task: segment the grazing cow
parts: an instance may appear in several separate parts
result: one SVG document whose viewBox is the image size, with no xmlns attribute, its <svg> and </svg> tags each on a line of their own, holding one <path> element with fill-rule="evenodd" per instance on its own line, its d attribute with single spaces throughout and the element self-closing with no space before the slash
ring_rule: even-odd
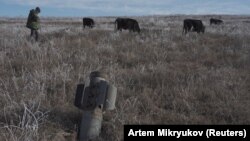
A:
<svg viewBox="0 0 250 141">
<path fill-rule="evenodd" d="M 138 23 L 135 19 L 125 18 L 117 18 L 115 21 L 115 23 L 116 29 L 122 31 L 122 29 L 126 30 L 128 29 L 129 31 L 138 32 L 138 33 L 140 32 L 140 28 Z"/>
<path fill-rule="evenodd" d="M 205 27 L 202 22 L 201 20 L 191 19 L 185 19 L 184 22 L 183 29 L 183 33 L 185 33 L 185 34 L 190 31 L 196 32 L 198 33 L 202 32 L 203 34 L 205 31 Z"/>
<path fill-rule="evenodd" d="M 90 18 L 83 18 L 83 27 L 84 29 L 86 25 L 87 26 L 91 28 L 95 27 L 94 26 L 94 20 Z"/>
<path fill-rule="evenodd" d="M 223 23 L 223 21 L 218 19 L 211 18 L 210 21 L 210 25 L 215 24 L 216 25 L 217 24 L 218 25 Z"/>
</svg>

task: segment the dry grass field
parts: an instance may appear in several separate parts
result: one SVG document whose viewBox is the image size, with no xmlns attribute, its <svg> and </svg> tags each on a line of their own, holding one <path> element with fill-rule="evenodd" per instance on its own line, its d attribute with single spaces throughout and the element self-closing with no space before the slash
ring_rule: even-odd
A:
<svg viewBox="0 0 250 141">
<path fill-rule="evenodd" d="M 81 18 L 41 18 L 41 26 L 39 42 L 35 42 L 29 38 L 30 31 L 25 27 L 26 19 L 18 18 L 0 18 L 0 141 L 70 141 L 76 124 L 81 117 L 82 112 L 73 105 L 74 97 L 77 84 L 86 79 L 92 71 L 99 70 L 107 73 L 107 79 L 118 88 L 118 92 L 116 104 L 116 109 L 105 113 L 100 136 L 96 141 L 119 141 L 123 139 L 123 124 L 250 124 L 250 16 L 220 16 L 224 21 L 224 25 L 209 25 L 209 18 L 215 16 L 178 16 L 158 16 L 132 17 L 138 20 L 141 30 L 141 34 L 125 31 L 119 32 L 114 30 L 114 23 L 115 17 L 95 17 L 96 26 L 92 29 L 82 29 Z M 182 36 L 183 18 L 194 18 L 203 20 L 206 27 L 205 34 L 190 33 Z"/>
</svg>

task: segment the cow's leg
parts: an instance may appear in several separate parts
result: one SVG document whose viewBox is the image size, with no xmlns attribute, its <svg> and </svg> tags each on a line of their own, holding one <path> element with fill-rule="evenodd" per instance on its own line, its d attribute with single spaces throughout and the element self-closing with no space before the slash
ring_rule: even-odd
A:
<svg viewBox="0 0 250 141">
<path fill-rule="evenodd" d="M 122 32 L 122 28 L 120 27 L 118 27 L 118 29 L 121 33 Z"/>
<path fill-rule="evenodd" d="M 187 28 L 185 30 L 185 34 L 187 34 L 190 30 L 191 29 Z"/>
<path fill-rule="evenodd" d="M 191 31 L 192 31 L 192 27 L 188 26 L 185 28 L 185 34 L 186 34 Z"/>
</svg>

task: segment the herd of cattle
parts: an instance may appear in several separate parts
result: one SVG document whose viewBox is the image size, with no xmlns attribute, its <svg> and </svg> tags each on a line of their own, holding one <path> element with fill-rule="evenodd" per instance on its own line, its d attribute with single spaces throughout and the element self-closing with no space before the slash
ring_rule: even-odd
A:
<svg viewBox="0 0 250 141">
<path fill-rule="evenodd" d="M 115 21 L 115 29 L 121 31 L 122 31 L 122 29 L 140 33 L 140 28 L 138 23 L 135 19 L 127 18 L 117 18 Z M 183 22 L 183 33 L 191 32 L 204 33 L 205 31 L 205 27 L 201 20 L 193 19 L 185 19 Z M 93 28 L 95 24 L 94 20 L 91 18 L 83 18 L 83 28 L 88 27 Z M 210 21 L 210 25 L 215 24 L 215 25 L 222 24 L 223 22 L 222 20 L 211 18 Z"/>
</svg>

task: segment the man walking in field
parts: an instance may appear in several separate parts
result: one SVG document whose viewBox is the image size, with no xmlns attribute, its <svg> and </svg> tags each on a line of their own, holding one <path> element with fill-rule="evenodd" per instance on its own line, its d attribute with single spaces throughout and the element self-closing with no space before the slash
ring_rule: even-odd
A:
<svg viewBox="0 0 250 141">
<path fill-rule="evenodd" d="M 34 9 L 30 10 L 30 12 L 28 16 L 26 27 L 30 29 L 31 31 L 30 37 L 31 36 L 32 38 L 35 34 L 35 40 L 38 41 L 38 35 L 39 37 L 38 32 L 39 27 L 40 29 L 40 19 L 38 15 L 40 13 L 40 9 L 41 8 L 37 7 Z"/>
</svg>

